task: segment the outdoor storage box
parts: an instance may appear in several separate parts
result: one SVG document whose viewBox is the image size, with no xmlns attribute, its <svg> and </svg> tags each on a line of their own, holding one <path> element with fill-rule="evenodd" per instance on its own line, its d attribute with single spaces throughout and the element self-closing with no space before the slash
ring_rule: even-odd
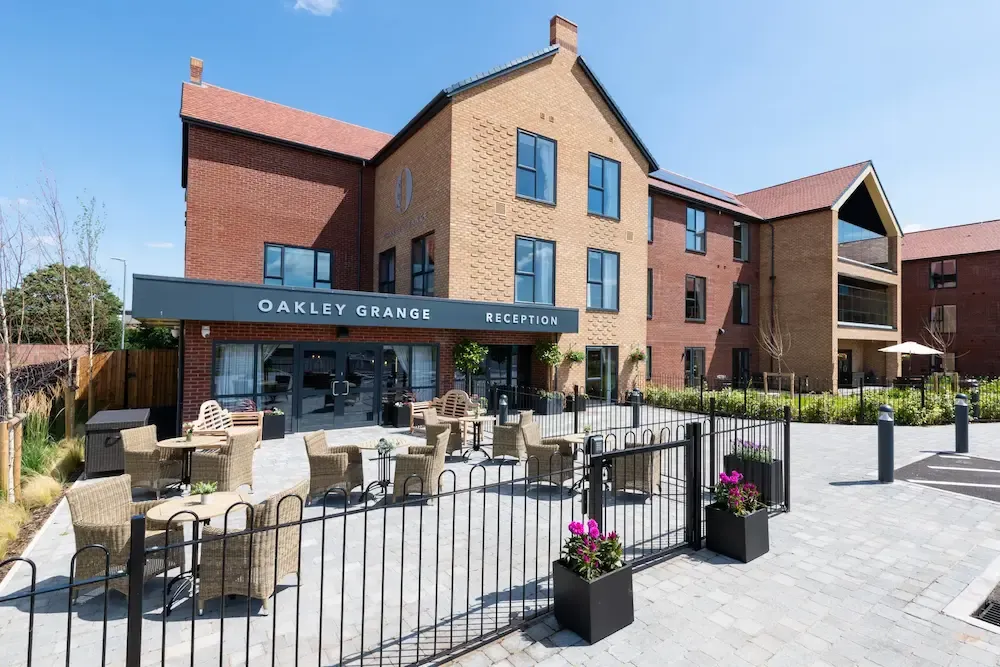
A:
<svg viewBox="0 0 1000 667">
<path fill-rule="evenodd" d="M 86 424 L 85 463 L 85 473 L 87 477 L 105 473 L 120 473 L 124 471 L 124 452 L 120 434 L 121 430 L 148 425 L 150 412 L 148 408 L 142 409 L 106 410 L 96 413 Z"/>
</svg>

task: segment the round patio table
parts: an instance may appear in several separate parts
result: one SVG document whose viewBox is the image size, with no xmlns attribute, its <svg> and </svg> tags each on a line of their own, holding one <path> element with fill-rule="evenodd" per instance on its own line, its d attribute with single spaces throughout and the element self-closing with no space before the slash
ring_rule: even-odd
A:
<svg viewBox="0 0 1000 667">
<path fill-rule="evenodd" d="M 182 484 L 190 484 L 192 454 L 197 449 L 218 449 L 226 444 L 226 438 L 223 436 L 193 435 L 190 441 L 183 436 L 168 439 L 157 442 L 157 447 L 168 450 L 179 450 L 183 452 Z"/>
</svg>

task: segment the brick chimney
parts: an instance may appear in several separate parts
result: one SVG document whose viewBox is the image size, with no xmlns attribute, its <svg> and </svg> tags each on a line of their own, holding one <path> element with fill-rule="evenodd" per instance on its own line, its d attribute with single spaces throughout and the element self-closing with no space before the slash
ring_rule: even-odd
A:
<svg viewBox="0 0 1000 667">
<path fill-rule="evenodd" d="M 190 79 L 193 84 L 200 85 L 202 82 L 203 62 L 200 58 L 190 57 Z"/>
<path fill-rule="evenodd" d="M 574 53 L 578 52 L 577 41 L 577 33 L 578 29 L 576 24 L 561 16 L 555 14 L 550 21 L 550 45 L 558 44 L 562 48 L 566 49 Z"/>
</svg>

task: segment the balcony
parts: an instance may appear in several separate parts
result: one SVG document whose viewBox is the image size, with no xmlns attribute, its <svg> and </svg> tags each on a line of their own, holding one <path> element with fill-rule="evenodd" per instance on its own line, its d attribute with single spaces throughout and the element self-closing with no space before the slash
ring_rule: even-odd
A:
<svg viewBox="0 0 1000 667">
<path fill-rule="evenodd" d="M 838 220 L 838 257 L 845 260 L 866 265 L 888 271 L 895 272 L 890 251 L 889 237 L 843 220 Z"/>
<path fill-rule="evenodd" d="M 860 281 L 850 279 L 842 276 L 838 283 L 838 324 L 857 325 L 880 328 L 893 328 L 893 310 L 888 289 L 872 285 L 865 285 Z"/>
</svg>

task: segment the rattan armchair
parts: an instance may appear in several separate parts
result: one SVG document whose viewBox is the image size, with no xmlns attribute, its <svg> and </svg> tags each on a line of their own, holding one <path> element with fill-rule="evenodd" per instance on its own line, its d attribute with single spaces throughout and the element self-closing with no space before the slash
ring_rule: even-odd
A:
<svg viewBox="0 0 1000 667">
<path fill-rule="evenodd" d="M 253 458 L 257 435 L 255 430 L 250 428 L 227 428 L 227 443 L 216 451 L 197 451 L 192 454 L 191 463 L 191 483 L 204 482 L 217 482 L 219 491 L 235 491 L 245 483 L 253 491 Z"/>
<path fill-rule="evenodd" d="M 156 425 L 121 430 L 121 435 L 124 453 L 125 474 L 129 475 L 134 486 L 153 489 L 158 499 L 164 482 L 179 482 L 182 476 L 183 451 L 157 448 Z"/>
<path fill-rule="evenodd" d="M 127 474 L 91 483 L 77 485 L 66 492 L 78 555 L 73 576 L 76 581 L 102 577 L 106 574 L 105 551 L 97 548 L 83 548 L 93 545 L 102 545 L 107 549 L 110 562 L 110 575 L 126 571 L 130 548 L 130 520 L 132 516 L 142 514 L 164 501 L 156 500 L 133 503 L 131 495 L 131 478 Z M 156 551 L 146 556 L 143 577 L 144 582 L 172 568 L 185 568 L 184 549 L 179 547 L 165 551 Z M 145 549 L 184 543 L 183 527 L 179 524 L 172 526 L 168 534 L 165 523 L 146 520 Z M 118 577 L 107 582 L 109 588 L 128 595 L 128 577 Z M 74 602 L 81 589 L 74 587 L 72 597 Z M 104 587 L 102 581 L 93 583 L 89 587 Z"/>
<path fill-rule="evenodd" d="M 560 486 L 567 481 L 572 481 L 574 473 L 573 443 L 558 437 L 542 439 L 540 435 L 540 426 L 537 422 L 523 426 L 526 441 L 527 469 L 528 483 L 548 483 Z"/>
<path fill-rule="evenodd" d="M 393 499 L 405 498 L 409 493 L 419 493 L 425 495 L 435 495 L 438 491 L 439 477 L 443 470 L 447 450 L 452 432 L 449 424 L 426 425 L 428 446 L 409 446 L 407 454 L 397 454 L 393 487 Z"/>
<path fill-rule="evenodd" d="M 492 455 L 494 459 L 502 456 L 515 458 L 517 464 L 527 458 L 526 443 L 523 427 L 533 422 L 533 411 L 520 411 L 517 422 L 494 426 L 493 432 Z"/>
<path fill-rule="evenodd" d="M 202 544 L 199 571 L 198 608 L 199 614 L 203 613 L 205 601 L 229 595 L 247 596 L 261 600 L 264 614 L 268 612 L 270 598 L 274 595 L 277 584 L 289 574 L 297 574 L 302 525 L 293 525 L 267 530 L 262 529 L 301 521 L 303 508 L 310 485 L 304 480 L 294 486 L 270 497 L 264 502 L 246 510 L 247 528 L 256 531 L 251 533 L 247 529 L 237 530 L 231 528 L 227 531 L 209 526 L 204 527 L 203 538 L 218 538 L 225 535 L 225 539 L 209 539 Z"/>
<path fill-rule="evenodd" d="M 612 489 L 614 493 L 630 490 L 638 491 L 649 496 L 661 491 L 661 451 L 631 455 L 614 458 L 611 462 L 612 471 L 611 475 Z M 648 443 L 636 442 L 625 443 L 625 450 L 641 447 Z"/>
<path fill-rule="evenodd" d="M 328 446 L 325 431 L 321 430 L 309 433 L 304 436 L 310 470 L 309 499 L 335 488 L 344 490 L 348 505 L 350 502 L 350 493 L 352 489 L 364 485 L 363 462 L 360 446 L 353 445 Z"/>
<path fill-rule="evenodd" d="M 425 431 L 427 427 L 441 425 L 450 425 L 450 433 L 447 446 L 446 455 L 450 455 L 456 451 L 461 451 L 464 445 L 465 435 L 465 424 L 453 418 L 439 416 L 437 411 L 433 406 L 424 411 Z"/>
</svg>

